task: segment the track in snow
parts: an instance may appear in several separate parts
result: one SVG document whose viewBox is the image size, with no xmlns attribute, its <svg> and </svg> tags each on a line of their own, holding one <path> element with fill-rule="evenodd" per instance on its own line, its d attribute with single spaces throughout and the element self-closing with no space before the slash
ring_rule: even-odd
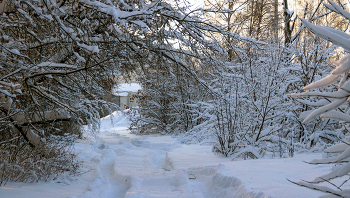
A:
<svg viewBox="0 0 350 198">
<path fill-rule="evenodd" d="M 102 119 L 101 133 L 96 135 L 96 155 L 91 158 L 91 162 L 96 164 L 97 177 L 91 184 L 89 190 L 78 197 L 83 198 L 94 197 L 103 198 L 157 198 L 161 197 L 172 198 L 203 198 L 216 197 L 220 198 L 243 197 L 268 197 L 261 192 L 247 192 L 239 179 L 232 177 L 227 177 L 219 173 L 221 166 L 197 167 L 193 167 L 177 169 L 174 165 L 170 153 L 182 146 L 177 141 L 163 141 L 160 136 L 135 136 L 128 134 L 125 115 L 115 114 L 114 123 L 110 123 L 107 119 Z M 186 155 L 183 160 L 187 160 Z"/>
</svg>

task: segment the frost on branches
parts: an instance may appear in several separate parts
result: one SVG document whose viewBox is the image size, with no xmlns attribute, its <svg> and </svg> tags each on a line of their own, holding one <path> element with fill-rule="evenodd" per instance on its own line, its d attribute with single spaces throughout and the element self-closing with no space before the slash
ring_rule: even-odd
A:
<svg viewBox="0 0 350 198">
<path fill-rule="evenodd" d="M 307 84 L 320 77 L 323 73 L 328 72 L 327 56 L 334 50 L 328 47 L 326 42 L 314 37 L 304 36 L 304 31 L 300 30 L 288 45 L 281 45 L 284 41 L 283 37 L 259 41 L 260 36 L 255 37 L 245 34 L 245 26 L 233 22 L 243 20 L 237 16 L 240 11 L 220 10 L 226 6 L 233 8 L 241 6 L 231 1 L 221 1 L 222 5 L 212 4 L 213 8 L 205 11 L 212 13 L 218 13 L 213 18 L 224 18 L 226 23 L 221 23 L 215 28 L 205 22 L 201 22 L 201 29 L 194 34 L 189 27 L 196 28 L 195 23 L 185 27 L 182 23 L 175 26 L 167 26 L 166 36 L 174 35 L 179 27 L 182 34 L 176 34 L 178 47 L 170 53 L 165 53 L 169 58 L 159 55 L 153 54 L 149 56 L 142 68 L 139 78 L 142 88 L 138 95 L 140 103 L 139 114 L 133 118 L 132 126 L 139 134 L 152 133 L 173 134 L 179 136 L 183 143 L 191 143 L 206 142 L 213 145 L 213 151 L 227 156 L 249 158 L 259 158 L 264 155 L 292 156 L 294 150 L 302 152 L 312 149 L 323 150 L 325 145 L 338 140 L 332 130 L 334 126 L 333 122 L 316 120 L 310 124 L 300 122 L 298 113 L 311 108 L 286 96 L 297 91 Z M 310 12 L 306 9 L 306 15 L 315 15 L 316 11 Z M 199 11 L 195 13 L 200 16 L 208 14 Z"/>
<path fill-rule="evenodd" d="M 349 55 L 346 55 L 338 61 L 334 62 L 335 68 L 330 74 L 323 78 L 304 87 L 305 92 L 290 95 L 293 97 L 316 97 L 325 98 L 328 104 L 324 104 L 315 110 L 308 112 L 303 121 L 305 123 L 319 116 L 323 119 L 330 119 L 339 120 L 339 123 L 343 125 L 344 129 L 348 132 L 347 127 L 350 120 L 348 99 L 350 95 L 350 80 L 348 80 L 348 76 L 350 69 L 350 62 Z M 312 160 L 309 164 L 336 164 L 341 165 L 329 173 L 316 178 L 314 180 L 307 182 L 294 182 L 298 185 L 313 189 L 341 197 L 349 197 L 350 190 L 346 189 L 342 189 L 342 187 L 350 178 L 344 178 L 344 182 L 338 186 L 334 185 L 335 189 L 323 186 L 315 185 L 324 182 L 331 183 L 331 180 L 342 177 L 349 177 L 350 169 L 350 165 L 349 161 L 350 157 L 350 147 L 348 134 L 344 134 L 346 135 L 344 140 L 339 140 L 342 142 L 326 149 L 324 151 L 333 157 L 322 159 Z M 304 19 L 301 19 L 304 25 L 312 32 L 316 35 L 341 47 L 346 51 L 349 51 L 350 36 L 342 31 L 326 27 L 314 25 Z M 349 20 L 350 20 L 350 13 L 346 11 L 341 7 L 332 1 L 328 1 L 329 4 L 324 4 L 327 8 Z M 332 92 L 312 91 L 325 87 L 338 82 L 337 91 Z"/>
<path fill-rule="evenodd" d="M 164 1 L 153 1 L 141 0 L 137 1 L 109 0 L 92 1 L 88 0 L 32 0 L 16 1 L 4 0 L 0 5 L 0 131 L 0 184 L 4 184 L 8 181 L 25 181 L 30 182 L 53 179 L 57 175 L 65 171 L 73 173 L 77 170 L 78 163 L 74 155 L 70 153 L 70 148 L 75 138 L 81 135 L 79 126 L 86 123 L 93 129 L 98 129 L 100 116 L 117 108 L 114 104 L 107 102 L 106 99 L 115 83 L 114 75 L 127 75 L 135 70 L 146 71 L 156 64 L 152 61 L 159 58 L 166 63 L 161 67 L 172 69 L 166 65 L 171 62 L 200 84 L 204 84 L 190 66 L 179 57 L 185 56 L 197 58 L 200 50 L 219 51 L 217 47 L 209 44 L 204 31 L 218 32 L 219 30 L 213 26 L 203 23 L 199 18 L 193 17 L 186 13 L 187 9 L 175 7 Z M 174 46 L 177 40 L 181 48 Z"/>
</svg>

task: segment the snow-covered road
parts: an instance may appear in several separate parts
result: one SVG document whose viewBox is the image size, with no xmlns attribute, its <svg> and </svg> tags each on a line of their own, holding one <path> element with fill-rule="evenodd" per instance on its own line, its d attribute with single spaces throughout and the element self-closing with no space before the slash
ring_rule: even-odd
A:
<svg viewBox="0 0 350 198">
<path fill-rule="evenodd" d="M 0 188 L 0 197 L 9 197 L 13 198 L 20 197 L 48 197 L 52 198 L 59 197 L 84 198 L 154 198 L 201 198 L 218 197 L 222 198 L 239 197 L 281 197 L 285 198 L 300 197 L 318 197 L 321 193 L 296 186 L 286 180 L 286 178 L 296 181 L 303 179 L 310 179 L 330 170 L 332 166 L 313 166 L 305 164 L 301 161 L 320 158 L 321 154 L 299 154 L 292 158 L 283 158 L 251 160 L 233 161 L 229 158 L 213 154 L 210 146 L 202 145 L 181 145 L 178 140 L 164 135 L 152 135 L 138 136 L 130 134 L 127 129 L 129 125 L 127 117 L 120 112 L 114 112 L 112 122 L 109 116 L 101 120 L 101 131 L 97 134 L 86 133 L 86 139 L 80 141 L 76 144 L 75 151 L 84 162 L 81 171 L 86 172 L 79 177 L 64 177 L 48 183 L 26 184 L 11 182 Z"/>
</svg>

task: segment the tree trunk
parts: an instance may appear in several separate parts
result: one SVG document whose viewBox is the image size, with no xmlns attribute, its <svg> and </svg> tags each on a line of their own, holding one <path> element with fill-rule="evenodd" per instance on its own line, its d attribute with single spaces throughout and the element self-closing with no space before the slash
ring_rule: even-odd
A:
<svg viewBox="0 0 350 198">
<path fill-rule="evenodd" d="M 288 6 L 288 0 L 283 0 L 283 5 L 284 5 L 283 9 L 284 21 L 284 29 L 285 41 L 285 45 L 286 45 L 291 42 L 291 37 L 292 31 L 290 26 L 290 22 L 291 14 L 289 13 Z"/>
<path fill-rule="evenodd" d="M 273 25 L 274 25 L 273 29 L 275 37 L 275 40 L 277 43 L 278 39 L 278 17 L 279 19 L 278 12 L 278 0 L 274 0 L 274 18 Z"/>
</svg>

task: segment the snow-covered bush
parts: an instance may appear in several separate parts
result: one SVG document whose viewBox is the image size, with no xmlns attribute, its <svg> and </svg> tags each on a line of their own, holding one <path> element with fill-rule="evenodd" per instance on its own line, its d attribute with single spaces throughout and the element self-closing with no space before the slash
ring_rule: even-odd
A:
<svg viewBox="0 0 350 198">
<path fill-rule="evenodd" d="M 313 36 L 305 36 L 299 40 L 298 40 L 293 43 L 293 63 L 290 68 L 289 73 L 286 78 L 287 78 L 289 82 L 286 88 L 286 94 L 298 92 L 305 86 L 313 81 L 323 78 L 324 74 L 331 72 L 331 66 L 330 55 L 335 54 L 334 47 L 328 46 L 327 42 Z M 310 122 L 306 123 L 299 121 L 301 119 L 306 115 L 306 112 L 311 111 L 315 108 L 317 108 L 319 104 L 322 105 L 322 99 L 316 98 L 312 98 L 312 103 L 308 100 L 299 99 L 295 99 L 294 104 L 291 103 L 292 106 L 289 110 L 292 121 L 287 122 L 288 129 L 292 129 L 294 146 L 298 147 L 296 149 L 300 151 L 313 150 L 324 150 L 325 145 L 333 143 L 337 141 L 337 136 L 334 130 L 338 127 L 337 122 L 327 119 L 326 120 L 316 119 Z M 324 88 L 323 91 L 330 91 L 335 90 L 336 86 L 332 86 Z"/>
<path fill-rule="evenodd" d="M 324 41 L 309 34 L 305 31 L 302 25 L 293 36 L 290 42 L 284 45 L 276 42 L 273 38 L 264 45 L 236 45 L 234 50 L 240 52 L 240 58 L 229 64 L 230 72 L 227 72 L 228 77 L 223 80 L 228 84 L 220 87 L 224 90 L 231 86 L 230 91 L 232 95 L 229 100 L 231 106 L 239 116 L 233 123 L 240 123 L 235 125 L 235 130 L 240 137 L 240 148 L 252 146 L 262 154 L 278 152 L 281 156 L 285 153 L 294 151 L 299 152 L 313 150 L 323 150 L 325 146 L 337 141 L 337 137 L 333 130 L 337 127 L 335 122 L 329 119 L 324 121 L 319 119 L 306 124 L 301 122 L 298 117 L 300 112 L 312 109 L 311 105 L 315 104 L 299 100 L 294 100 L 287 97 L 288 94 L 299 91 L 300 89 L 316 79 L 320 79 L 324 73 L 329 72 L 329 55 L 334 54 L 334 48 Z M 309 10 L 305 8 L 304 16 L 309 16 L 314 20 L 318 19 L 323 21 L 322 17 L 330 13 L 323 14 L 318 12 L 319 6 L 314 10 Z M 222 98 L 227 98 L 227 94 L 220 94 Z M 326 89 L 331 91 L 335 87 L 331 87 Z M 278 39 L 282 44 L 283 38 Z M 221 145 L 219 140 L 216 145 Z M 203 127 L 206 131 L 209 127 Z M 238 141 L 236 143 L 230 145 L 238 145 Z M 319 101 L 319 99 L 314 99 L 314 101 Z M 236 153 L 240 150 L 236 148 Z"/>
<path fill-rule="evenodd" d="M 213 107 L 210 112 L 212 114 L 211 118 L 208 123 L 209 125 L 212 124 L 211 129 L 209 129 L 213 131 L 216 138 L 216 144 L 213 145 L 213 152 L 218 153 L 224 154 L 226 157 L 233 154 L 233 153 L 237 152 L 244 143 L 241 139 L 240 133 L 241 129 L 240 125 L 241 125 L 239 117 L 241 117 L 241 106 L 240 101 L 238 97 L 238 82 L 235 80 L 230 80 L 226 79 L 220 83 L 221 85 L 219 88 L 222 97 L 212 101 L 208 101 L 209 105 Z M 217 85 L 219 84 L 217 81 Z"/>
<path fill-rule="evenodd" d="M 289 115 L 287 111 L 291 106 L 292 101 L 285 98 L 286 86 L 290 82 L 286 77 L 291 63 L 283 61 L 285 55 L 283 51 L 284 49 L 272 44 L 268 44 L 255 48 L 249 45 L 249 52 L 243 60 L 239 63 L 231 63 L 228 67 L 232 69 L 226 74 L 225 83 L 220 89 L 223 102 L 218 103 L 212 114 L 216 116 L 216 124 L 212 127 L 217 128 L 221 125 L 220 122 L 229 123 L 226 127 L 220 127 L 218 141 L 219 145 L 231 145 L 224 147 L 231 150 L 229 154 L 236 158 L 239 155 L 249 154 L 252 158 L 260 158 L 261 154 L 279 152 L 283 153 L 288 150 L 290 135 L 286 123 Z M 226 129 L 226 134 L 222 132 L 222 129 Z M 247 147 L 247 151 L 242 153 Z M 227 138 L 227 134 L 231 135 Z M 221 142 L 224 138 L 224 143 Z M 227 153 L 221 152 L 227 155 Z"/>
<path fill-rule="evenodd" d="M 78 136 L 68 134 L 61 136 L 57 136 L 53 135 L 45 139 L 45 145 L 40 147 L 31 147 L 23 137 L 19 136 L 11 139 L 6 142 L 2 141 L 0 149 L 0 185 L 5 185 L 8 181 L 27 182 L 49 181 L 64 173 L 71 175 L 76 173 L 80 163 L 74 154 L 71 153 L 72 148 L 74 141 Z"/>
<path fill-rule="evenodd" d="M 332 179 L 343 177 L 348 177 L 350 164 L 348 159 L 350 155 L 349 149 L 347 123 L 350 122 L 348 98 L 350 95 L 350 82 L 348 79 L 348 75 L 350 68 L 349 55 L 346 55 L 338 61 L 334 63 L 335 67 L 330 74 L 317 81 L 310 84 L 304 87 L 305 92 L 293 94 L 290 96 L 297 97 L 318 97 L 326 99 L 318 102 L 315 106 L 321 106 L 318 108 L 306 113 L 303 123 L 306 123 L 319 116 L 323 119 L 328 119 L 339 120 L 346 131 L 340 130 L 339 131 L 338 137 L 342 143 L 333 146 L 325 150 L 326 153 L 338 153 L 339 155 L 323 159 L 313 160 L 308 163 L 315 164 L 338 164 L 339 166 L 329 173 L 316 178 L 312 181 L 308 182 L 294 182 L 299 185 L 302 186 L 334 195 L 340 197 L 349 197 L 349 190 L 340 188 L 350 179 L 345 178 L 343 183 L 338 186 L 334 185 L 335 189 L 328 187 L 316 185 L 317 184 L 326 182 L 330 184 Z M 346 51 L 350 50 L 349 44 L 350 36 L 342 31 L 333 29 L 328 27 L 316 26 L 304 19 L 301 19 L 304 25 L 312 32 L 316 35 L 341 47 Z M 350 20 L 350 13 L 344 10 L 342 7 L 331 1 L 328 1 L 329 4 L 324 4 L 327 8 L 349 20 Z M 338 82 L 337 90 L 332 92 L 326 91 L 313 91 L 333 84 Z"/>
</svg>

